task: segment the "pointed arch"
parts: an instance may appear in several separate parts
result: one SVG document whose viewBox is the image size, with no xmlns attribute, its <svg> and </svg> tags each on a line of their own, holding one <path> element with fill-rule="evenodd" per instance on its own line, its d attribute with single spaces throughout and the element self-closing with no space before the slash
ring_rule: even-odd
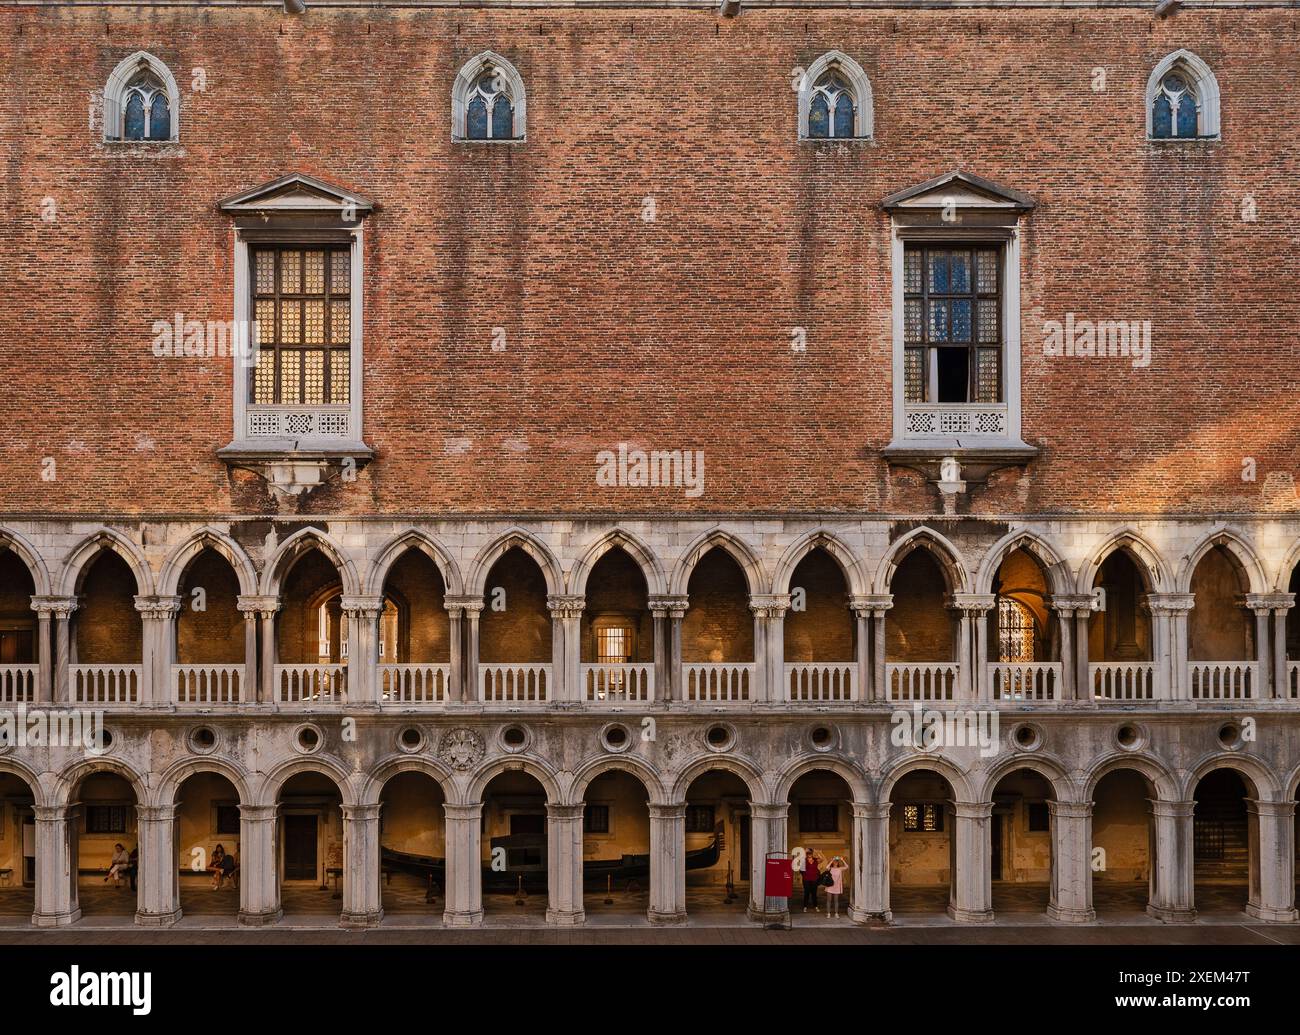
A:
<svg viewBox="0 0 1300 1035">
<path fill-rule="evenodd" d="M 176 595 L 189 564 L 206 549 L 211 549 L 227 560 L 238 579 L 241 594 L 254 596 L 258 591 L 258 576 L 252 560 L 239 544 L 227 534 L 209 525 L 197 531 L 177 547 L 164 562 L 158 581 L 159 595 Z"/>
<path fill-rule="evenodd" d="M 585 761 L 575 769 L 569 791 L 569 804 L 583 805 L 588 787 L 595 778 L 610 771 L 619 771 L 627 773 L 639 781 L 645 789 L 649 802 L 653 804 L 666 803 L 666 787 L 658 770 L 645 760 L 630 754 L 600 755 Z"/>
<path fill-rule="evenodd" d="M 1023 769 L 1030 770 L 1043 777 L 1052 787 L 1057 802 L 1078 802 L 1082 800 L 1077 781 L 1070 776 L 1062 763 L 1049 755 L 1033 753 L 1004 754 L 996 763 L 983 772 L 977 771 L 972 773 L 972 781 L 979 781 L 975 789 L 976 800 L 991 801 L 997 786 L 1006 776 Z"/>
<path fill-rule="evenodd" d="M 1216 546 L 1223 546 L 1233 558 L 1247 578 L 1250 593 L 1267 593 L 1268 581 L 1257 553 L 1244 534 L 1226 525 L 1219 525 L 1200 540 L 1195 547 L 1182 558 L 1176 583 L 1176 592 L 1190 593 L 1193 576 L 1200 561 Z"/>
<path fill-rule="evenodd" d="M 180 119 L 180 94 L 175 78 L 165 63 L 148 52 L 138 51 L 121 60 L 108 77 L 104 90 L 103 115 L 103 140 L 110 142 L 125 141 L 124 122 L 128 89 L 142 72 L 156 79 L 167 101 L 169 113 L 169 134 L 165 141 L 154 138 L 152 142 L 175 142 L 179 139 Z"/>
<path fill-rule="evenodd" d="M 426 754 L 411 754 L 404 753 L 391 755 L 380 761 L 365 777 L 357 794 L 359 805 L 374 805 L 379 803 L 384 789 L 389 781 L 400 774 L 414 772 L 431 778 L 439 785 L 445 803 L 460 804 L 459 790 L 449 770 L 433 756 Z"/>
<path fill-rule="evenodd" d="M 516 754 L 493 759 L 475 771 L 466 790 L 465 803 L 482 802 L 487 785 L 498 775 L 511 771 L 522 771 L 535 778 L 542 785 L 549 805 L 564 803 L 565 798 L 559 772 L 549 763 L 538 756 L 527 754 Z"/>
<path fill-rule="evenodd" d="M 616 528 L 607 532 L 592 543 L 570 571 L 568 582 L 570 594 L 585 595 L 587 582 L 593 569 L 602 557 L 613 549 L 619 548 L 628 554 L 642 571 L 649 595 L 659 595 L 667 592 L 667 582 L 663 566 L 652 549 L 632 533 L 622 528 Z"/>
<path fill-rule="evenodd" d="M 681 770 L 672 785 L 669 798 L 672 803 L 684 802 L 691 785 L 697 778 L 712 770 L 722 770 L 737 776 L 745 783 L 749 791 L 751 801 L 761 803 L 772 799 L 767 797 L 769 789 L 763 774 L 748 760 L 737 754 L 728 752 L 706 754 L 695 758 Z"/>
<path fill-rule="evenodd" d="M 1005 535 L 989 548 L 982 559 L 976 574 L 973 593 L 986 594 L 992 593 L 993 580 L 1002 564 L 1016 549 L 1021 549 L 1033 557 L 1040 565 L 1046 578 L 1049 593 L 1062 595 L 1074 593 L 1074 575 L 1062 552 L 1043 534 L 1026 529 L 1015 529 Z"/>
<path fill-rule="evenodd" d="M 0 551 L 11 550 L 26 566 L 31 577 L 35 595 L 40 596 L 50 595 L 52 588 L 51 577 L 43 558 L 33 545 L 17 532 L 4 528 L 0 528 Z"/>
<path fill-rule="evenodd" d="M 931 771 L 945 779 L 953 793 L 953 801 L 974 801 L 969 774 L 953 762 L 939 755 L 914 754 L 900 759 L 886 766 L 880 775 L 876 801 L 882 805 L 890 801 L 893 789 L 904 776 L 917 771 Z"/>
<path fill-rule="evenodd" d="M 927 549 L 937 562 L 946 579 L 949 593 L 967 592 L 969 584 L 966 564 L 958 548 L 937 530 L 924 525 L 913 529 L 893 542 L 879 562 L 875 577 L 875 593 L 888 596 L 895 571 L 908 554 L 919 548 Z"/>
<path fill-rule="evenodd" d="M 1300 539 L 1296 539 L 1284 556 L 1274 584 L 1274 591 L 1280 593 L 1289 592 L 1289 587 L 1292 574 L 1300 563 Z"/>
<path fill-rule="evenodd" d="M 565 580 L 560 564 L 551 549 L 537 537 L 521 527 L 516 526 L 505 531 L 479 553 L 472 565 L 466 591 L 470 596 L 483 596 L 486 591 L 486 580 L 494 564 L 511 549 L 517 547 L 530 556 L 541 570 L 546 582 L 548 594 L 559 595 L 564 593 Z"/>
<path fill-rule="evenodd" d="M 380 551 L 371 564 L 365 582 L 367 596 L 382 596 L 387 577 L 392 566 L 408 549 L 414 549 L 426 555 L 439 568 L 447 595 L 460 595 L 463 591 L 461 575 L 453 557 L 437 539 L 427 532 L 413 527 L 408 527 L 391 538 Z"/>
<path fill-rule="evenodd" d="M 458 71 L 452 86 L 452 141 L 477 139 L 481 142 L 504 141 L 521 141 L 526 139 L 526 92 L 523 78 L 511 61 L 491 50 L 486 50 L 469 59 Z M 495 134 L 485 138 L 471 138 L 467 124 L 470 103 L 478 82 L 486 74 L 494 74 L 500 91 L 507 99 L 511 107 L 511 133 L 504 138 Z M 490 111 L 487 118 L 493 119 Z"/>
<path fill-rule="evenodd" d="M 151 596 L 155 594 L 155 584 L 153 574 L 141 549 L 121 532 L 107 527 L 103 527 L 82 539 L 65 558 L 59 580 L 60 594 L 66 596 L 77 595 L 87 566 L 103 550 L 110 550 L 118 554 L 127 564 L 135 575 L 138 595 Z"/>
<path fill-rule="evenodd" d="M 214 774 L 226 778 L 237 790 L 239 804 L 252 805 L 252 796 L 250 790 L 250 774 L 237 763 L 217 756 L 186 757 L 171 765 L 159 778 L 155 804 L 163 807 L 177 805 L 181 787 L 190 777 L 201 774 Z"/>
<path fill-rule="evenodd" d="M 829 72 L 837 72 L 849 89 L 854 107 L 853 130 L 852 138 L 870 139 L 874 132 L 874 105 L 871 84 L 861 65 L 842 51 L 832 50 L 818 57 L 808 68 L 800 80 L 798 95 L 798 139 L 845 139 L 838 137 L 814 137 L 810 135 L 810 115 L 818 82 Z"/>
<path fill-rule="evenodd" d="M 265 567 L 262 578 L 261 594 L 266 595 L 278 595 L 284 579 L 296 562 L 313 549 L 319 549 L 331 562 L 339 573 L 344 595 L 360 595 L 360 581 L 352 561 L 341 547 L 326 533 L 319 529 L 308 527 L 299 530 L 284 540 Z"/>
<path fill-rule="evenodd" d="M 1180 73 L 1188 83 L 1197 107 L 1197 138 L 1219 138 L 1221 134 L 1220 117 L 1220 92 L 1217 80 L 1209 65 L 1189 50 L 1180 49 L 1168 55 L 1155 65 L 1149 77 L 1145 91 L 1147 139 L 1195 139 L 1188 137 L 1159 137 L 1155 136 L 1154 112 L 1164 78 L 1172 73 Z"/>
<path fill-rule="evenodd" d="M 1096 576 L 1107 557 L 1117 550 L 1123 550 L 1132 556 L 1147 582 L 1148 593 L 1169 593 L 1174 583 L 1168 566 L 1160 552 L 1143 534 L 1131 527 L 1126 526 L 1112 533 L 1095 548 L 1079 570 L 1076 592 L 1083 594 L 1091 594 Z"/>
<path fill-rule="evenodd" d="M 674 568 L 670 584 L 670 593 L 677 595 L 686 595 L 691 574 L 703 556 L 716 547 L 723 549 L 739 564 L 745 574 L 750 595 L 767 593 L 768 582 L 759 557 L 750 545 L 736 535 L 719 527 L 715 527 L 699 535 L 679 557 Z"/>
<path fill-rule="evenodd" d="M 778 562 L 772 579 L 772 592 L 778 594 L 788 593 L 791 579 L 798 565 L 805 557 L 816 549 L 821 548 L 836 560 L 840 567 L 850 593 L 854 595 L 862 595 L 870 592 L 857 557 L 846 543 L 830 529 L 820 527 L 809 532 L 795 542 L 787 549 Z"/>
<path fill-rule="evenodd" d="M 73 801 L 73 796 L 87 777 L 102 773 L 119 776 L 131 785 L 137 805 L 148 805 L 152 801 L 144 777 L 128 764 L 118 759 L 107 757 L 92 757 L 75 760 L 58 773 L 52 803 L 63 808 Z"/>
<path fill-rule="evenodd" d="M 865 773 L 854 764 L 851 758 L 818 752 L 801 754 L 790 761 L 784 768 L 777 779 L 774 802 L 788 802 L 794 786 L 801 777 L 815 771 L 829 772 L 841 777 L 849 788 L 852 802 L 870 803 L 870 787 Z"/>
</svg>

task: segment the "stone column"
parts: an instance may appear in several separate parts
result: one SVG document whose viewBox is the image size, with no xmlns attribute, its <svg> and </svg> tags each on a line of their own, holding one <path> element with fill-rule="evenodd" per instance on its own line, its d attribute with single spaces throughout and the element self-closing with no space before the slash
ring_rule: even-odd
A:
<svg viewBox="0 0 1300 1035">
<path fill-rule="evenodd" d="M 251 604 L 255 604 L 260 627 L 260 639 L 261 661 L 259 669 L 259 688 L 258 699 L 263 703 L 274 706 L 278 704 L 279 692 L 276 682 L 275 667 L 278 662 L 278 646 L 276 632 L 276 614 L 282 605 L 278 597 L 271 596 L 241 598 Z"/>
<path fill-rule="evenodd" d="M 179 894 L 179 862 L 176 851 L 176 805 L 154 806 L 137 805 L 138 827 L 138 905 L 134 923 L 147 927 L 165 927 L 176 923 L 181 917 Z"/>
<path fill-rule="evenodd" d="M 868 701 L 873 700 L 874 682 L 871 664 L 872 612 L 864 596 L 850 596 L 849 607 L 855 618 L 856 692 L 853 699 L 857 701 Z"/>
<path fill-rule="evenodd" d="M 1060 699 L 1095 703 L 1087 672 L 1087 623 L 1091 613 L 1092 597 L 1085 594 L 1051 595 L 1046 602 L 1056 615 L 1059 629 L 1059 659 L 1062 670 L 1062 684 L 1057 694 Z M 1080 628 L 1078 617 L 1082 618 L 1083 639 L 1082 648 L 1082 670 L 1080 666 L 1080 652 L 1077 640 Z"/>
<path fill-rule="evenodd" d="M 871 700 L 887 702 L 892 698 L 887 676 L 886 622 L 887 612 L 893 606 L 892 595 L 875 595 L 871 600 L 874 633 L 872 652 L 873 681 Z"/>
<path fill-rule="evenodd" d="M 1074 642 L 1075 652 L 1076 691 L 1080 700 L 1096 703 L 1096 690 L 1093 683 L 1090 670 L 1090 626 L 1093 610 L 1090 597 L 1090 602 L 1087 608 L 1075 609 L 1075 631 Z"/>
<path fill-rule="evenodd" d="M 66 702 L 70 697 L 68 682 L 69 649 L 69 617 L 77 606 L 77 597 L 32 596 L 31 605 L 38 615 L 38 684 L 36 688 L 36 699 L 38 703 Z M 52 642 L 52 631 L 57 643 Z"/>
<path fill-rule="evenodd" d="M 652 615 L 653 632 L 654 682 L 653 699 L 657 701 L 669 699 L 669 682 L 668 605 L 658 598 L 651 598 L 647 606 Z"/>
<path fill-rule="evenodd" d="M 585 597 L 578 595 L 553 595 L 547 597 L 547 605 L 551 615 L 553 651 L 552 667 L 554 686 L 548 689 L 548 700 L 575 703 L 583 699 L 580 675 L 581 653 L 581 617 L 585 607 Z"/>
<path fill-rule="evenodd" d="M 343 596 L 340 601 L 341 610 L 348 620 L 349 626 L 346 690 L 342 697 L 348 704 L 377 705 L 379 700 L 378 663 L 379 620 L 383 610 L 383 596 Z"/>
<path fill-rule="evenodd" d="M 649 807 L 650 821 L 650 884 L 648 918 L 652 924 L 661 925 L 683 924 L 687 918 L 685 894 L 685 803 L 671 804 L 650 803 Z"/>
<path fill-rule="evenodd" d="M 1290 923 L 1300 918 L 1295 905 L 1294 844 L 1296 801 L 1264 801 L 1247 799 L 1250 861 L 1249 897 L 1246 912 L 1249 916 L 1267 922 Z"/>
<path fill-rule="evenodd" d="M 274 805 L 248 805 L 240 803 L 241 821 L 239 871 L 240 908 L 237 921 L 244 926 L 264 926 L 277 923 L 283 916 L 280 898 L 280 889 L 278 849 L 278 807 Z"/>
<path fill-rule="evenodd" d="M 472 927 L 480 925 L 483 919 L 482 896 L 481 822 L 483 802 L 465 804 L 444 803 L 446 834 L 446 876 L 444 925 L 448 927 Z"/>
<path fill-rule="evenodd" d="M 955 920 L 971 923 L 988 923 L 994 920 L 991 898 L 991 817 L 994 802 L 953 802 L 953 855 L 955 862 L 952 876 L 948 913 Z"/>
<path fill-rule="evenodd" d="M 1075 923 L 1086 923 L 1096 920 L 1092 902 L 1091 861 L 1091 840 L 1092 802 L 1067 802 L 1047 801 L 1051 823 L 1051 880 L 1047 915 L 1053 920 Z"/>
<path fill-rule="evenodd" d="M 445 598 L 444 605 L 449 617 L 449 684 L 447 690 L 447 699 L 452 702 L 460 703 L 465 700 L 464 637 L 464 606 Z"/>
<path fill-rule="evenodd" d="M 853 879 L 849 916 L 855 923 L 865 923 L 872 920 L 888 922 L 892 919 L 890 904 L 889 843 L 889 817 L 892 805 L 889 801 L 879 804 L 855 802 L 851 805 L 853 817 L 852 865 Z"/>
<path fill-rule="evenodd" d="M 1153 827 L 1151 839 L 1154 857 L 1150 864 L 1149 914 L 1166 922 L 1177 923 L 1193 921 L 1197 915 L 1194 907 L 1193 822 L 1194 801 L 1169 801 L 1149 800 Z"/>
<path fill-rule="evenodd" d="M 261 615 L 261 607 L 260 598 L 240 595 L 237 599 L 237 610 L 243 615 L 245 622 L 244 674 L 240 681 L 240 699 L 242 703 L 254 704 L 260 699 L 258 671 L 259 654 L 258 649 L 258 626 Z"/>
<path fill-rule="evenodd" d="M 949 606 L 958 612 L 960 624 L 959 647 L 959 662 L 962 666 L 958 684 L 962 695 L 967 700 L 990 701 L 992 692 L 986 677 L 985 668 L 987 657 L 987 613 L 996 606 L 996 597 L 991 594 L 955 593 L 951 595 Z"/>
<path fill-rule="evenodd" d="M 135 596 L 134 601 L 142 622 L 142 651 L 139 699 L 140 704 L 170 705 L 172 693 L 171 669 L 175 660 L 176 646 L 176 618 L 180 611 L 182 602 L 180 596 Z"/>
<path fill-rule="evenodd" d="M 546 922 L 559 926 L 576 926 L 585 923 L 583 892 L 583 826 L 584 804 L 555 804 L 547 802 L 548 880 L 548 904 Z"/>
<path fill-rule="evenodd" d="M 683 679 L 682 656 L 682 621 L 689 606 L 688 598 L 683 595 L 657 595 L 649 598 L 650 609 L 657 614 L 666 615 L 668 620 L 668 651 L 665 660 L 665 674 L 666 682 L 662 690 L 656 690 L 657 699 L 665 701 L 683 700 L 685 696 Z"/>
<path fill-rule="evenodd" d="M 1189 614 L 1195 603 L 1194 594 L 1147 594 L 1143 606 L 1152 619 L 1152 650 L 1155 672 L 1155 699 L 1160 700 L 1190 700 L 1187 631 Z"/>
<path fill-rule="evenodd" d="M 768 852 L 788 854 L 787 828 L 789 803 L 762 803 L 750 802 L 751 830 L 751 853 L 750 898 L 747 915 L 750 920 L 764 924 L 787 923 L 789 919 L 788 900 L 767 900 L 764 895 L 765 862 Z"/>
<path fill-rule="evenodd" d="M 57 806 L 33 806 L 36 831 L 36 864 L 35 905 L 32 922 L 37 927 L 56 927 L 69 925 L 80 919 L 77 880 L 78 858 L 79 808 L 74 805 L 66 808 Z"/>
<path fill-rule="evenodd" d="M 479 684 L 479 648 L 480 616 L 484 606 L 483 598 L 460 598 L 465 617 L 465 647 L 463 663 L 462 700 L 466 702 L 478 702 L 481 698 L 481 690 Z"/>
<path fill-rule="evenodd" d="M 755 620 L 755 639 L 754 643 L 756 684 L 750 700 L 780 702 L 789 698 L 784 674 L 783 620 L 791 599 L 788 594 L 750 594 L 750 608 Z"/>
<path fill-rule="evenodd" d="M 1251 698 L 1256 699 L 1267 699 L 1282 695 L 1276 692 L 1274 675 L 1274 666 L 1269 634 L 1270 620 L 1276 606 L 1274 595 L 1250 593 L 1239 598 L 1239 604 L 1254 614 L 1254 658 L 1256 670 L 1255 681 L 1251 689 Z"/>
<path fill-rule="evenodd" d="M 342 879 L 343 906 L 340 923 L 344 928 L 365 928 L 377 926 L 383 918 L 380 855 L 380 804 L 342 805 L 344 873 Z"/>
<path fill-rule="evenodd" d="M 1269 601 L 1273 610 L 1273 631 L 1271 649 L 1272 683 L 1274 696 L 1278 698 L 1289 698 L 1291 693 L 1286 647 L 1287 639 L 1287 611 L 1295 606 L 1295 594 L 1288 593 L 1270 594 Z"/>
</svg>

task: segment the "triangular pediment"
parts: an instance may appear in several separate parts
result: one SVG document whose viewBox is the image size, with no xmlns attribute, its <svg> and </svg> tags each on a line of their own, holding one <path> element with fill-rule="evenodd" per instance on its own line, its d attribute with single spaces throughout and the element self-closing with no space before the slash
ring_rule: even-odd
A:
<svg viewBox="0 0 1300 1035">
<path fill-rule="evenodd" d="M 1027 212 L 1035 207 L 1035 201 L 1026 194 L 959 170 L 955 170 L 892 194 L 882 202 L 882 207 L 890 211 L 938 209 L 954 206 L 958 209 L 973 210 Z"/>
<path fill-rule="evenodd" d="M 351 218 L 370 212 L 374 207 L 371 201 L 354 192 L 304 174 L 295 173 L 220 201 L 219 207 L 228 213 L 305 214 L 336 214 Z"/>
</svg>

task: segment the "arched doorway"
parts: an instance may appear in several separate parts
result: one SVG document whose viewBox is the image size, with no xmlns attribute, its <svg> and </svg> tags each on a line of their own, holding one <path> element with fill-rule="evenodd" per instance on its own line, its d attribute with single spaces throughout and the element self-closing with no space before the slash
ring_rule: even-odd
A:
<svg viewBox="0 0 1300 1035">
<path fill-rule="evenodd" d="M 1050 590 L 1046 572 L 1037 558 L 1028 550 L 1019 547 L 1005 557 L 995 573 L 992 585 L 996 603 L 987 625 L 986 656 L 988 660 L 991 692 L 995 700 L 1053 701 L 1062 699 L 1064 695 L 1059 622 L 1053 621 L 1047 603 Z"/>
<path fill-rule="evenodd" d="M 702 557 L 691 572 L 687 587 L 690 606 L 682 621 L 682 666 L 683 698 L 688 701 L 751 701 L 755 696 L 755 618 L 750 609 L 748 582 L 744 570 L 723 547 L 713 547 Z"/>
<path fill-rule="evenodd" d="M 33 703 L 37 698 L 38 658 L 38 629 L 36 616 L 31 607 L 31 599 L 35 591 L 33 578 L 25 563 L 11 550 L 0 551 L 0 704 Z"/>
<path fill-rule="evenodd" d="M 585 701 L 651 701 L 655 692 L 654 626 L 649 608 L 646 582 L 642 570 L 624 549 L 616 547 L 607 551 L 594 565 L 586 585 L 586 604 L 581 617 L 581 699 Z"/>
<path fill-rule="evenodd" d="M 385 914 L 411 914 L 441 919 L 446 891 L 446 846 L 445 795 L 439 782 L 427 773 L 408 771 L 396 774 L 385 783 L 380 796 L 380 886 L 382 907 Z"/>
<path fill-rule="evenodd" d="M 1204 775 L 1197 784 L 1193 796 L 1195 807 L 1193 814 L 1194 901 L 1198 915 L 1234 915 L 1244 912 L 1250 893 L 1252 871 L 1257 873 L 1256 845 L 1251 835 L 1251 820 L 1246 801 L 1257 797 L 1253 787 L 1237 770 L 1220 767 Z"/>
<path fill-rule="evenodd" d="M 36 861 L 36 831 L 33 807 L 34 796 L 31 788 L 22 777 L 0 771 L 0 917 L 31 917 L 35 907 Z"/>
<path fill-rule="evenodd" d="M 606 917 L 638 922 L 645 917 L 649 904 L 651 869 L 655 862 L 651 854 L 649 799 L 645 786 L 636 776 L 621 770 L 610 770 L 596 776 L 585 789 L 583 817 L 583 906 L 588 924 Z"/>
<path fill-rule="evenodd" d="M 85 777 L 71 794 L 69 810 L 75 816 L 76 866 L 79 903 L 84 917 L 107 916 L 135 916 L 139 900 L 139 831 L 136 794 L 130 782 L 116 773 L 96 772 Z"/>
<path fill-rule="evenodd" d="M 1128 920 L 1146 916 L 1155 880 L 1154 838 L 1150 802 L 1157 798 L 1157 792 L 1145 775 L 1133 769 L 1116 769 L 1104 774 L 1093 791 L 1092 850 L 1090 864 L 1093 904 L 1099 920 Z"/>
<path fill-rule="evenodd" d="M 380 701 L 408 704 L 434 704 L 446 702 L 450 694 L 451 644 L 450 618 L 445 608 L 446 587 L 439 567 L 428 554 L 414 546 L 405 550 L 388 570 L 383 587 L 384 607 L 379 625 L 378 656 Z"/>
<path fill-rule="evenodd" d="M 73 634 L 70 640 L 70 678 L 73 703 L 124 705 L 139 703 L 142 691 L 142 623 L 133 598 L 141 592 L 130 566 L 115 552 L 106 548 L 100 550 L 82 571 L 79 581 L 79 606 L 73 614 Z"/>
<path fill-rule="evenodd" d="M 206 548 L 191 560 L 180 580 L 181 609 L 176 620 L 176 662 L 169 677 L 171 700 L 184 704 L 205 705 L 227 705 L 257 701 L 256 689 L 251 682 L 253 676 L 245 671 L 246 649 L 245 618 L 237 609 L 240 587 L 238 577 L 227 559 L 212 548 Z"/>
<path fill-rule="evenodd" d="M 490 780 L 483 792 L 481 859 L 482 899 L 485 920 L 490 923 L 514 920 L 531 923 L 544 923 L 549 901 L 549 858 L 547 796 L 543 784 L 531 773 L 515 770 L 501 773 Z"/>
<path fill-rule="evenodd" d="M 789 795 L 790 808 L 787 824 L 787 840 L 792 859 L 796 862 L 795 889 L 788 906 L 795 925 L 824 924 L 829 921 L 849 924 L 853 869 L 853 833 L 852 790 L 842 776 L 832 771 L 817 769 L 803 774 L 792 785 Z M 819 873 L 827 872 L 836 859 L 843 865 L 838 900 L 831 899 L 829 888 L 818 886 L 814 890 L 805 885 L 797 863 L 814 853 L 819 862 Z"/>
<path fill-rule="evenodd" d="M 283 785 L 278 796 L 279 852 L 276 864 L 280 878 L 281 902 L 286 921 L 291 921 L 294 915 L 342 915 L 343 884 L 349 877 L 343 851 L 342 799 L 338 786 L 330 776 L 320 772 L 303 772 L 290 777 Z"/>
<path fill-rule="evenodd" d="M 554 641 L 545 575 L 535 560 L 521 547 L 511 547 L 495 562 L 487 575 L 484 594 L 485 604 L 480 621 L 478 664 L 478 685 L 475 689 L 475 699 L 502 703 L 539 704 L 555 699 L 554 664 Z"/>
<path fill-rule="evenodd" d="M 893 605 L 886 615 L 885 676 L 888 698 L 892 700 L 952 700 L 958 695 L 959 681 L 957 620 L 945 604 L 947 594 L 952 591 L 943 569 L 928 549 L 917 548 L 908 553 L 897 566 L 890 583 Z"/>
<path fill-rule="evenodd" d="M 1053 833 L 1050 803 L 1056 800 L 1051 782 L 1034 770 L 1020 769 L 1005 775 L 995 787 L 992 795 L 994 804 L 990 820 L 990 870 L 994 914 L 1046 913 L 1050 900 L 1052 871 Z"/>
<path fill-rule="evenodd" d="M 953 832 L 954 814 L 952 804 L 955 796 L 947 779 L 935 770 L 909 771 L 894 784 L 889 797 L 891 804 L 889 823 L 890 909 L 896 916 L 919 915 L 946 915 L 952 892 L 955 868 L 960 862 L 955 856 Z"/>
<path fill-rule="evenodd" d="M 1188 617 L 1188 641 L 1190 693 L 1193 700 L 1212 700 L 1258 698 L 1266 681 L 1268 659 L 1256 647 L 1256 623 L 1251 611 L 1244 606 L 1245 595 L 1250 591 L 1249 578 L 1234 554 L 1223 545 L 1215 545 L 1202 556 L 1193 573 L 1190 585 L 1196 603 Z"/>
<path fill-rule="evenodd" d="M 348 640 L 347 622 L 341 610 L 342 581 L 337 569 L 321 549 L 311 548 L 296 559 L 284 577 L 281 592 L 281 607 L 275 619 L 276 657 L 273 684 L 273 700 L 280 705 L 319 705 L 346 700 Z"/>
<path fill-rule="evenodd" d="M 1142 570 L 1125 550 L 1116 550 L 1106 558 L 1094 578 L 1093 589 L 1104 591 L 1099 597 L 1100 607 L 1092 613 L 1089 622 L 1089 692 L 1099 700 L 1151 700 L 1156 694 L 1151 620 L 1141 606 L 1151 589 Z"/>
<path fill-rule="evenodd" d="M 240 907 L 241 821 L 239 794 L 234 784 L 224 775 L 214 772 L 199 772 L 188 777 L 178 788 L 176 796 L 176 859 L 180 872 L 179 889 L 182 914 L 188 916 L 237 916 Z"/>
<path fill-rule="evenodd" d="M 804 556 L 792 573 L 790 581 L 791 605 L 785 616 L 783 630 L 784 682 L 777 699 L 797 701 L 843 701 L 857 699 L 861 693 L 857 683 L 857 623 L 848 607 L 849 585 L 839 564 L 825 548 L 817 547 Z"/>
<path fill-rule="evenodd" d="M 743 921 L 750 898 L 750 877 L 752 869 L 752 825 L 750 807 L 751 793 L 744 780 L 729 770 L 713 769 L 700 774 L 690 783 L 685 796 L 685 879 L 687 915 L 710 917 L 724 923 Z"/>
</svg>

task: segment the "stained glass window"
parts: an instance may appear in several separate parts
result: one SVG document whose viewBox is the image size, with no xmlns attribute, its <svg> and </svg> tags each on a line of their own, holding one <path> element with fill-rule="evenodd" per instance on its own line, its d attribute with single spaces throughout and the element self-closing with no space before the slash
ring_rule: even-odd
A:
<svg viewBox="0 0 1300 1035">
<path fill-rule="evenodd" d="M 125 123 L 124 138 L 130 140 L 141 140 L 145 139 L 144 97 L 139 91 L 132 91 L 128 97 L 125 112 Z"/>
<path fill-rule="evenodd" d="M 267 247 L 252 250 L 253 311 L 257 321 L 258 361 L 250 383 L 253 404 L 343 405 L 350 402 L 350 349 L 324 347 L 350 344 L 349 273 L 349 252 L 342 248 Z"/>
<path fill-rule="evenodd" d="M 908 244 L 904 253 L 904 292 L 905 398 L 907 402 L 968 402 L 991 403 L 1002 402 L 1001 249 L 997 247 L 924 246 Z"/>
<path fill-rule="evenodd" d="M 476 79 L 467 99 L 465 136 L 470 139 L 514 139 L 513 101 L 509 94 L 506 76 L 497 70 L 488 68 Z"/>
<path fill-rule="evenodd" d="M 813 94 L 809 101 L 808 136 L 815 138 L 849 138 L 855 135 L 856 104 L 851 90 L 837 72 L 833 70 L 822 75 L 813 86 Z"/>
<path fill-rule="evenodd" d="M 153 96 L 151 107 L 149 137 L 153 140 L 167 140 L 170 135 L 170 118 L 168 102 L 166 96 L 160 92 Z"/>
<path fill-rule="evenodd" d="M 162 84 L 150 70 L 143 70 L 132 79 L 127 86 L 123 110 L 122 138 L 128 140 L 156 140 L 165 141 L 171 138 L 171 115 L 168 97 Z"/>
<path fill-rule="evenodd" d="M 1199 135 L 1199 107 L 1195 92 L 1187 77 L 1180 72 L 1171 72 L 1161 81 L 1153 101 L 1152 118 L 1152 136 L 1156 138 L 1193 138 Z"/>
</svg>

